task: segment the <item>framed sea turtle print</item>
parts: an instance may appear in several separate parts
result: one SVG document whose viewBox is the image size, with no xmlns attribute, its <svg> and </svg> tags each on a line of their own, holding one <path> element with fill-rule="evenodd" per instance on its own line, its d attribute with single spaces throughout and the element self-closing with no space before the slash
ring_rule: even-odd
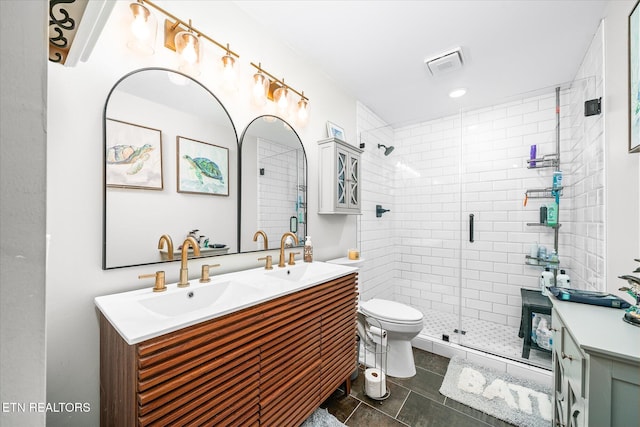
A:
<svg viewBox="0 0 640 427">
<path fill-rule="evenodd" d="M 181 193 L 188 193 L 229 196 L 229 152 L 227 148 L 177 135 L 177 191 Z"/>
<path fill-rule="evenodd" d="M 162 145 L 162 134 L 160 130 L 113 119 L 106 119 L 106 152 L 105 156 L 106 180 L 107 187 L 159 190 L 163 190 Z"/>
</svg>

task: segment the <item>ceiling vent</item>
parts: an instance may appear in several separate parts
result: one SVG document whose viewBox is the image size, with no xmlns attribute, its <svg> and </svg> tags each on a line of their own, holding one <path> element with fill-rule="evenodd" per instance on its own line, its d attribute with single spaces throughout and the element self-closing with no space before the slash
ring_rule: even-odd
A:
<svg viewBox="0 0 640 427">
<path fill-rule="evenodd" d="M 436 76 L 456 70 L 461 69 L 463 64 L 461 48 L 457 48 L 452 50 L 428 59 L 424 61 L 425 65 L 432 75 Z"/>
</svg>

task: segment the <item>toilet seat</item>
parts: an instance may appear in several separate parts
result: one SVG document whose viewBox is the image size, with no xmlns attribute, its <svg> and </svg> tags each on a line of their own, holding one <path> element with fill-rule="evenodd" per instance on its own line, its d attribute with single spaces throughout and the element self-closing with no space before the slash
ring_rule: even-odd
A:
<svg viewBox="0 0 640 427">
<path fill-rule="evenodd" d="M 412 307 L 392 301 L 375 298 L 360 304 L 361 311 L 365 314 L 374 318 L 394 323 L 405 323 L 409 324 L 420 323 L 423 321 L 423 314 L 418 310 Z"/>
</svg>

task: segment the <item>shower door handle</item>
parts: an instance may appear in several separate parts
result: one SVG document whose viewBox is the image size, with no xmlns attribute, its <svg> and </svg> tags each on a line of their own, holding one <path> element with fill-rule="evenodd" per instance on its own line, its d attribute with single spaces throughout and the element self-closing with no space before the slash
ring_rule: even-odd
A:
<svg viewBox="0 0 640 427">
<path fill-rule="evenodd" d="M 469 240 L 472 244 L 474 241 L 474 214 L 469 214 Z"/>
</svg>

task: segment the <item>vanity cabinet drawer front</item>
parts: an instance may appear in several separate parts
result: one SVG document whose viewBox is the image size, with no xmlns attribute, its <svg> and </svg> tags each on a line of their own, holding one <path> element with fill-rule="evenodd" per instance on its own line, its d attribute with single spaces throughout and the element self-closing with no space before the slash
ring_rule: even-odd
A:
<svg viewBox="0 0 640 427">
<path fill-rule="evenodd" d="M 559 356 L 564 369 L 564 375 L 569 382 L 570 385 L 581 397 L 585 397 L 583 376 L 585 371 L 584 368 L 585 358 L 581 351 L 565 327 L 561 330 L 562 340 L 561 350 Z"/>
</svg>

